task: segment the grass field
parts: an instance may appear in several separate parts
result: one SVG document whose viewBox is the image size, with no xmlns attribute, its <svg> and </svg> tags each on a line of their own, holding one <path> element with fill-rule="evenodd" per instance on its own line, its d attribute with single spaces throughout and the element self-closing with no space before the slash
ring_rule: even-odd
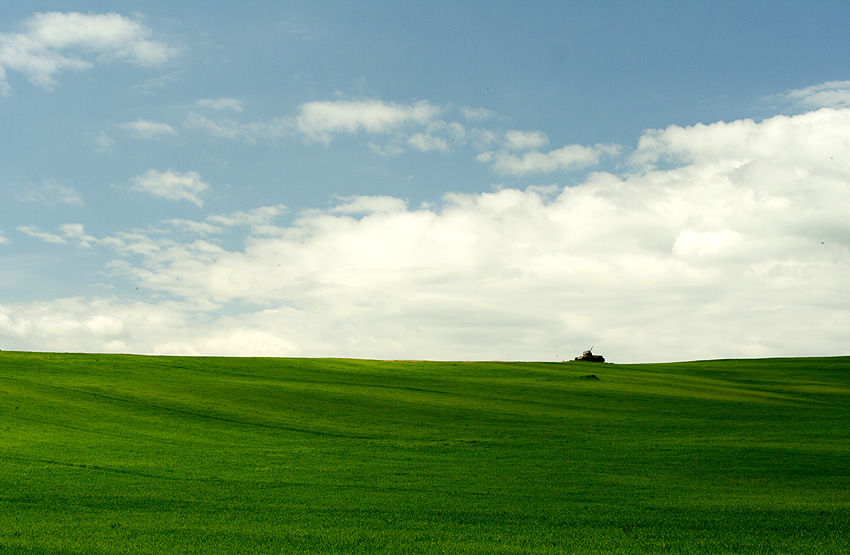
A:
<svg viewBox="0 0 850 555">
<path fill-rule="evenodd" d="M 850 358 L 735 360 L 665 364 L 381 362 L 361 360 L 157 357 L 0 352 L 0 554 L 115 554 L 442 553 L 451 554 L 660 553 L 825 554 L 850 553 Z"/>
</svg>

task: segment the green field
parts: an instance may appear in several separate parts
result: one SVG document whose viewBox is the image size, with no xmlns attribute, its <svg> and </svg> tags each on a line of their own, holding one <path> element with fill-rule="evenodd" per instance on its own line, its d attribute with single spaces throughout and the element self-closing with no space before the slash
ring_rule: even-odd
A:
<svg viewBox="0 0 850 555">
<path fill-rule="evenodd" d="M 713 361 L 663 364 L 386 362 L 358 360 L 160 357 L 0 352 L 0 554 L 132 554 L 427 553 L 463 554 L 650 553 L 834 554 L 850 552 L 850 361 L 849 357 Z"/>
</svg>

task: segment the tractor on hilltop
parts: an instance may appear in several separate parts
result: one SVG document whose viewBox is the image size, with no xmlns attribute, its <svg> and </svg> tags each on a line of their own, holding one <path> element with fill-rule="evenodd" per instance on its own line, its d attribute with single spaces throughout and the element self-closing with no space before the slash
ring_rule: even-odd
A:
<svg viewBox="0 0 850 555">
<path fill-rule="evenodd" d="M 594 355 L 592 352 L 592 348 L 585 351 L 579 356 L 573 360 L 579 361 L 600 362 L 605 362 L 604 356 L 598 355 Z"/>
</svg>

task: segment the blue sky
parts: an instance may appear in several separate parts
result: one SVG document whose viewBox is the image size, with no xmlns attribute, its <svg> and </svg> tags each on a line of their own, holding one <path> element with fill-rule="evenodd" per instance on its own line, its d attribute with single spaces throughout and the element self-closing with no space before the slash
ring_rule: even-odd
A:
<svg viewBox="0 0 850 555">
<path fill-rule="evenodd" d="M 0 7 L 0 347 L 6 349 L 250 355 L 561 360 L 594 345 L 613 361 L 629 361 L 724 357 L 847 354 L 850 303 L 842 298 L 848 276 L 850 177 L 850 83 L 846 63 L 850 7 L 844 2 L 523 2 L 519 3 L 447 2 L 30 2 Z"/>
</svg>

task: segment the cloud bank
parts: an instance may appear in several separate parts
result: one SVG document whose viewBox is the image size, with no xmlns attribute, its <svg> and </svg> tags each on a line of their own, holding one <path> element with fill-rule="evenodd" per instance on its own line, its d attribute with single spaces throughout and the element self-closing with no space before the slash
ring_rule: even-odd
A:
<svg viewBox="0 0 850 555">
<path fill-rule="evenodd" d="M 164 353 L 397 358 L 556 360 L 573 356 L 592 345 L 614 362 L 798 355 L 844 354 L 850 341 L 850 303 L 845 292 L 850 278 L 850 109 L 826 108 L 798 115 L 649 130 L 627 156 L 628 172 L 593 172 L 576 186 L 513 188 L 478 194 L 447 194 L 437 206 L 411 207 L 393 196 L 340 198 L 334 207 L 291 215 L 282 205 L 194 220 L 166 221 L 150 229 L 121 231 L 107 237 L 89 237 L 80 225 L 63 226 L 58 233 L 26 228 L 19 231 L 44 240 L 113 252 L 108 271 L 151 293 L 145 302 L 102 297 L 0 305 L 0 339 L 16 348 Z M 321 142 L 337 133 L 380 133 L 417 118 L 433 118 L 433 106 L 423 105 L 417 110 L 379 103 L 359 116 L 323 104 L 306 111 L 301 124 Z M 136 188 L 200 204 L 200 176 L 152 171 L 137 179 Z M 526 149 L 508 161 L 524 172 L 523 157 L 546 145 L 544 135 L 516 133 L 505 137 L 505 149 Z M 562 149 L 549 150 L 545 164 L 576 164 L 586 156 L 618 155 L 613 148 L 596 146 L 557 155 Z M 222 238 L 235 235 L 243 239 L 242 248 L 226 248 Z"/>
</svg>

